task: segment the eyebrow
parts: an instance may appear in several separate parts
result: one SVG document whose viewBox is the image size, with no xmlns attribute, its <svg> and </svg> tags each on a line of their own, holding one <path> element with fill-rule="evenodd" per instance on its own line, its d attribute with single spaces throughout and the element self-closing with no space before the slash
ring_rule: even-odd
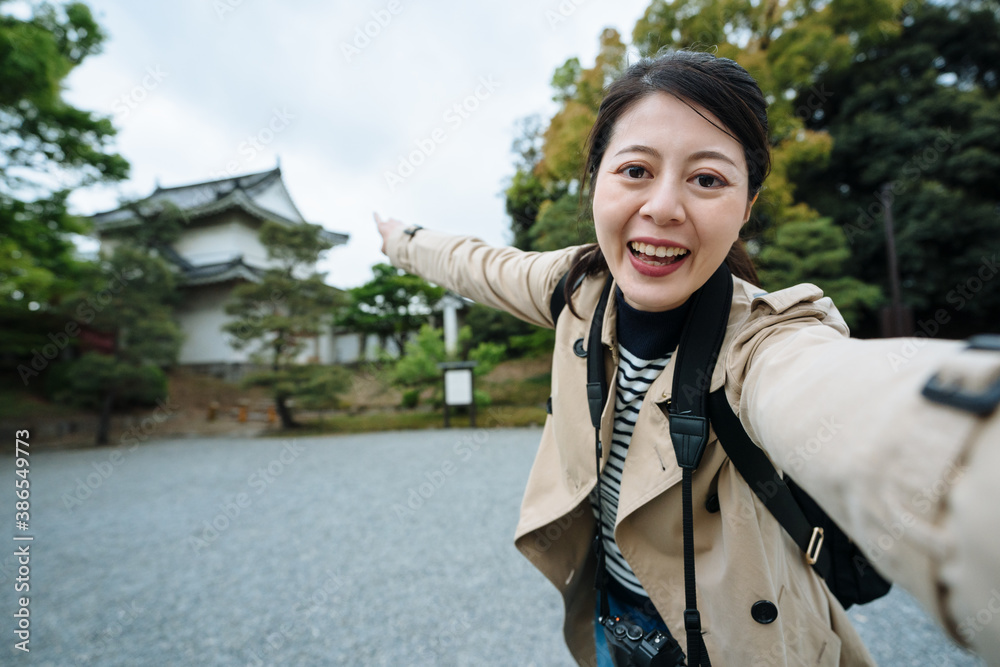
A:
<svg viewBox="0 0 1000 667">
<path fill-rule="evenodd" d="M 627 146 L 618 151 L 615 155 L 616 157 L 628 152 L 637 152 L 647 154 L 655 158 L 660 158 L 662 157 L 659 151 L 654 148 L 645 145 L 637 144 L 632 144 L 634 145 Z"/>
<path fill-rule="evenodd" d="M 689 158 L 693 160 L 708 159 L 715 159 L 727 162 L 738 168 L 738 166 L 734 160 L 727 155 L 717 151 L 709 150 L 705 150 L 694 153 Z"/>
<path fill-rule="evenodd" d="M 703 150 L 692 154 L 688 160 L 716 159 L 726 162 L 738 168 L 737 163 L 727 155 L 721 152 L 712 150 Z M 624 147 L 615 154 L 616 157 L 624 153 L 633 152 L 637 152 L 647 154 L 658 159 L 662 157 L 661 153 L 653 147 L 640 144 L 635 144 Z"/>
</svg>

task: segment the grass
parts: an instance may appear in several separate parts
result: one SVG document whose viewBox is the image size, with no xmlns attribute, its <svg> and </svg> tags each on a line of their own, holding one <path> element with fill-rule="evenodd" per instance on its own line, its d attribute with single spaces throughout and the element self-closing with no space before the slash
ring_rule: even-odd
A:
<svg viewBox="0 0 1000 667">
<path fill-rule="evenodd" d="M 397 411 L 334 415 L 303 423 L 303 427 L 295 431 L 296 435 L 311 435 L 361 433 L 384 431 L 435 429 L 444 427 L 443 413 L 422 411 Z M 533 406 L 493 406 L 476 411 L 476 428 L 503 428 L 540 426 L 544 424 L 546 413 L 544 408 Z M 469 414 L 456 414 L 452 412 L 450 419 L 451 428 L 467 428 L 471 426 Z M 287 435 L 287 432 L 276 432 L 272 435 Z"/>
<path fill-rule="evenodd" d="M 442 409 L 431 410 L 425 402 L 410 410 L 400 409 L 402 392 L 373 367 L 354 369 L 354 380 L 351 391 L 343 397 L 344 411 L 322 413 L 298 413 L 304 427 L 286 432 L 261 420 L 271 402 L 263 390 L 244 388 L 237 384 L 179 369 L 170 374 L 170 405 L 175 409 L 169 419 L 157 428 L 155 437 L 204 435 L 208 437 L 236 433 L 262 433 L 269 436 L 328 434 L 444 428 Z M 546 417 L 544 405 L 549 394 L 551 361 L 549 357 L 512 360 L 501 364 L 489 374 L 476 379 L 476 389 L 491 395 L 491 405 L 477 410 L 476 428 L 529 427 L 543 425 Z M 6 377 L 0 377 L 0 422 L 20 429 L 29 424 L 61 424 L 59 434 L 69 428 L 65 437 L 52 434 L 39 437 L 49 444 L 63 446 L 73 439 L 73 444 L 89 446 L 93 441 L 96 413 L 49 402 L 42 396 L 28 390 L 9 372 Z M 125 429 L 152 413 L 151 409 L 135 408 L 124 413 L 116 413 L 112 426 L 112 442 Z M 450 421 L 453 428 L 469 428 L 470 422 L 467 412 L 453 410 Z M 238 405 L 250 405 L 251 420 L 247 423 L 237 423 Z M 212 422 L 207 416 L 211 404 L 219 405 L 218 417 Z"/>
</svg>

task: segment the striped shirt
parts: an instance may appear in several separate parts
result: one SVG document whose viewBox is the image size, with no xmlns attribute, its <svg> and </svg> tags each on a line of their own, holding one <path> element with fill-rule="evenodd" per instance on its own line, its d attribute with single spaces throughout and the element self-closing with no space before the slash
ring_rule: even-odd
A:
<svg viewBox="0 0 1000 667">
<path fill-rule="evenodd" d="M 614 534 L 623 469 L 632 435 L 643 400 L 650 385 L 665 368 L 676 345 L 686 308 L 662 313 L 639 312 L 626 304 L 617 290 L 619 361 L 616 374 L 614 423 L 608 462 L 602 471 L 600 485 L 602 515 L 598 516 L 597 489 L 591 495 L 591 503 L 595 516 L 599 523 L 605 550 L 608 574 L 623 588 L 641 598 L 649 598 L 616 544 Z"/>
</svg>

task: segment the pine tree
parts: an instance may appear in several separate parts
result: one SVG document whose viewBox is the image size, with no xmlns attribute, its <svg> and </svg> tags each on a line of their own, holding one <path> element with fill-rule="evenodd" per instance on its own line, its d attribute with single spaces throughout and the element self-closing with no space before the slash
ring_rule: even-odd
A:
<svg viewBox="0 0 1000 667">
<path fill-rule="evenodd" d="M 315 406 L 334 402 L 337 394 L 350 386 L 347 372 L 339 366 L 322 366 L 315 362 L 301 363 L 300 358 L 309 344 L 328 331 L 332 320 L 331 311 L 343 302 L 342 293 L 324 282 L 324 274 L 315 271 L 315 264 L 332 245 L 319 225 L 304 223 L 293 227 L 267 221 L 260 228 L 260 238 L 274 266 L 262 272 L 259 282 L 248 282 L 236 288 L 225 312 L 235 317 L 223 329 L 232 336 L 235 349 L 248 349 L 253 359 L 266 369 L 247 377 L 247 384 L 266 387 L 271 391 L 283 429 L 297 426 L 290 403 L 296 397 Z"/>
</svg>

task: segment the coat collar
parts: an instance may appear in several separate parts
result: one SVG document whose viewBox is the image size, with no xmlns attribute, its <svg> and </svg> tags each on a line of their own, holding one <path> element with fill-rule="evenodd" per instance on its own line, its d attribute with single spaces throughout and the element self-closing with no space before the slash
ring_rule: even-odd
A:
<svg viewBox="0 0 1000 667">
<path fill-rule="evenodd" d="M 624 465 L 616 526 L 637 509 L 679 482 L 683 472 L 678 466 L 669 431 L 669 422 L 666 415 L 672 394 L 673 379 L 676 363 L 676 349 L 666 367 L 650 386 L 643 402 Z M 726 359 L 737 334 L 748 317 L 750 301 L 738 278 L 734 278 L 733 300 L 719 359 L 713 370 L 709 391 L 714 391 L 724 386 L 726 377 Z M 602 331 L 602 341 L 609 347 L 616 367 L 618 358 L 615 336 L 616 314 L 614 308 L 609 308 L 605 315 Z M 602 442 L 609 442 L 614 418 L 614 402 L 612 398 L 605 408 L 602 424 Z M 617 368 L 615 368 L 608 378 L 616 378 Z M 605 464 L 610 447 L 605 446 Z M 613 397 L 614 384 L 608 389 Z M 710 441 L 715 440 L 714 431 L 710 436 Z"/>
</svg>

